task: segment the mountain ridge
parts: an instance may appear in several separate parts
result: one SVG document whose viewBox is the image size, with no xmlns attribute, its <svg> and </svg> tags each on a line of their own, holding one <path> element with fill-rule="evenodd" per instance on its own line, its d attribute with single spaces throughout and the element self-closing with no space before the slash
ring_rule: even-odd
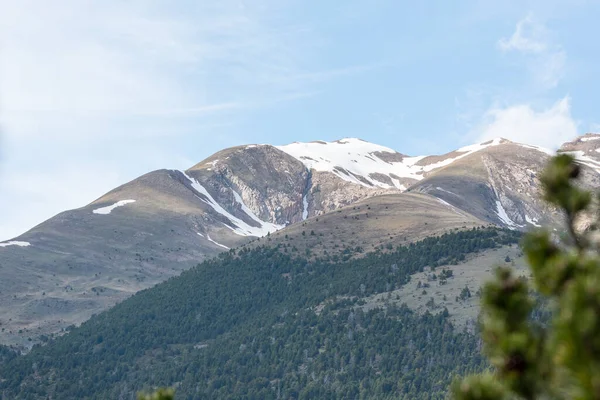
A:
<svg viewBox="0 0 600 400">
<path fill-rule="evenodd" d="M 183 171 L 164 169 L 150 172 L 118 187 L 83 207 L 61 213 L 13 239 L 0 243 L 0 321 L 4 330 L 0 335 L 0 343 L 28 346 L 43 334 L 55 333 L 121 301 L 137 291 L 154 285 L 220 252 L 246 244 L 259 237 L 276 233 L 299 232 L 299 225 L 328 214 L 333 227 L 347 224 L 339 218 L 350 217 L 351 213 L 337 211 L 362 202 L 396 195 L 388 207 L 406 211 L 394 213 L 369 221 L 370 226 L 353 223 L 364 230 L 363 249 L 384 245 L 384 226 L 404 233 L 409 240 L 424 237 L 416 231 L 435 233 L 450 229 L 492 224 L 512 229 L 524 230 L 542 224 L 557 225 L 562 217 L 540 201 L 539 173 L 552 153 L 548 150 L 499 138 L 463 147 L 443 155 L 411 157 L 389 148 L 354 138 L 345 138 L 332 142 L 293 143 L 285 146 L 247 145 L 224 149 Z M 582 164 L 587 187 L 600 187 L 600 134 L 587 134 L 563 145 L 559 151 L 573 153 Z M 427 229 L 415 228 L 416 215 L 428 214 L 442 216 L 441 221 L 454 221 L 447 226 L 431 223 Z M 423 196 L 416 201 L 411 192 Z M 352 240 L 342 234 L 338 240 Z"/>
</svg>

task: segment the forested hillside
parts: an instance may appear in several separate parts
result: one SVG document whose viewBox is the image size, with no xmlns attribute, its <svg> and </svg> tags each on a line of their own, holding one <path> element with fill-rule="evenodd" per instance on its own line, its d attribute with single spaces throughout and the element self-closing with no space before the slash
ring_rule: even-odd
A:
<svg viewBox="0 0 600 400">
<path fill-rule="evenodd" d="M 13 358 L 7 355 L 0 369 L 0 391 L 5 399 L 87 398 L 98 399 L 133 398 L 138 390 L 162 386 L 174 386 L 178 399 L 244 398 L 361 398 L 368 393 L 370 398 L 442 399 L 453 376 L 483 369 L 486 365 L 479 355 L 477 336 L 454 329 L 445 310 L 435 315 L 418 315 L 406 308 L 389 304 L 368 312 L 362 311 L 360 305 L 364 297 L 393 290 L 408 282 L 412 274 L 426 267 L 457 263 L 470 253 L 517 242 L 521 233 L 506 230 L 477 228 L 426 239 L 413 244 L 371 253 L 362 258 L 336 262 L 293 257 L 276 247 L 262 247 L 225 253 L 155 287 L 141 292 L 42 347 L 37 345 L 28 355 Z"/>
<path fill-rule="evenodd" d="M 0 364 L 4 364 L 13 359 L 17 357 L 17 353 L 8 347 L 0 345 Z"/>
</svg>

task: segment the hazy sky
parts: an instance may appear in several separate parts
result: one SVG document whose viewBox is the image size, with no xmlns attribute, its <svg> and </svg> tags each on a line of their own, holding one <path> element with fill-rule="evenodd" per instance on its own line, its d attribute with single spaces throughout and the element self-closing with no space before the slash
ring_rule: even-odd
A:
<svg viewBox="0 0 600 400">
<path fill-rule="evenodd" d="M 600 79 L 600 43 L 596 29 L 600 8 L 600 1 L 569 0 L 504 1 L 298 0 L 196 0 L 184 1 L 0 0 L 0 240 L 11 238 L 60 211 L 85 205 L 114 187 L 150 170 L 161 168 L 186 168 L 224 147 L 247 143 L 283 144 L 294 141 L 332 140 L 344 137 L 359 137 L 412 155 L 442 153 L 471 142 L 497 136 L 552 147 L 580 133 L 599 129 Z"/>
</svg>

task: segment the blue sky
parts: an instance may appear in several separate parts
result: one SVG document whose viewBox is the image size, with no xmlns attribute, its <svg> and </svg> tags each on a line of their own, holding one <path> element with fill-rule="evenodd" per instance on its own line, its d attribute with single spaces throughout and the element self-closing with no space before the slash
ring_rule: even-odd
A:
<svg viewBox="0 0 600 400">
<path fill-rule="evenodd" d="M 0 219 L 0 240 L 12 237 L 62 210 L 84 205 L 114 187 L 151 170 L 161 168 L 186 168 L 224 147 L 247 143 L 285 144 L 293 141 L 328 140 L 355 136 L 413 155 L 447 152 L 464 144 L 498 136 L 551 148 L 575 135 L 600 129 L 597 107 L 600 102 L 599 58 L 600 46 L 595 27 L 600 11 L 600 1 L 440 1 L 412 2 L 396 0 L 344 1 L 259 0 L 185 1 L 82 1 L 0 0 Z"/>
</svg>

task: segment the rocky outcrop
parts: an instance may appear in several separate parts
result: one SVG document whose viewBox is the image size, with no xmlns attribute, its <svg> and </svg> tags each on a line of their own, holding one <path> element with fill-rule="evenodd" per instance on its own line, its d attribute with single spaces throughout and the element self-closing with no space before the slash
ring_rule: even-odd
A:
<svg viewBox="0 0 600 400">
<path fill-rule="evenodd" d="M 496 145 L 471 154 L 454 162 L 440 170 L 434 172 L 427 178 L 415 185 L 411 190 L 432 194 L 457 207 L 488 222 L 515 229 L 525 229 L 543 224 L 557 224 L 560 217 L 554 210 L 546 205 L 541 198 L 540 174 L 550 157 L 549 151 L 503 140 Z"/>
<path fill-rule="evenodd" d="M 261 220 L 283 226 L 300 221 L 302 217 L 303 207 L 303 195 L 309 179 L 309 172 L 304 165 L 292 157 L 270 145 L 252 145 L 227 149 L 212 156 L 208 159 L 189 169 L 187 173 L 198 180 L 213 196 L 215 200 L 233 214 L 249 223 L 254 223 L 244 210 L 244 206 L 251 210 Z"/>
<path fill-rule="evenodd" d="M 339 179 L 336 175 L 327 172 L 313 171 L 312 176 L 312 182 L 308 197 L 310 206 L 310 211 L 309 216 L 321 215 L 364 199 L 385 194 L 396 193 L 401 193 L 400 189 L 385 189 L 378 187 L 370 187 L 359 185 Z"/>
</svg>

